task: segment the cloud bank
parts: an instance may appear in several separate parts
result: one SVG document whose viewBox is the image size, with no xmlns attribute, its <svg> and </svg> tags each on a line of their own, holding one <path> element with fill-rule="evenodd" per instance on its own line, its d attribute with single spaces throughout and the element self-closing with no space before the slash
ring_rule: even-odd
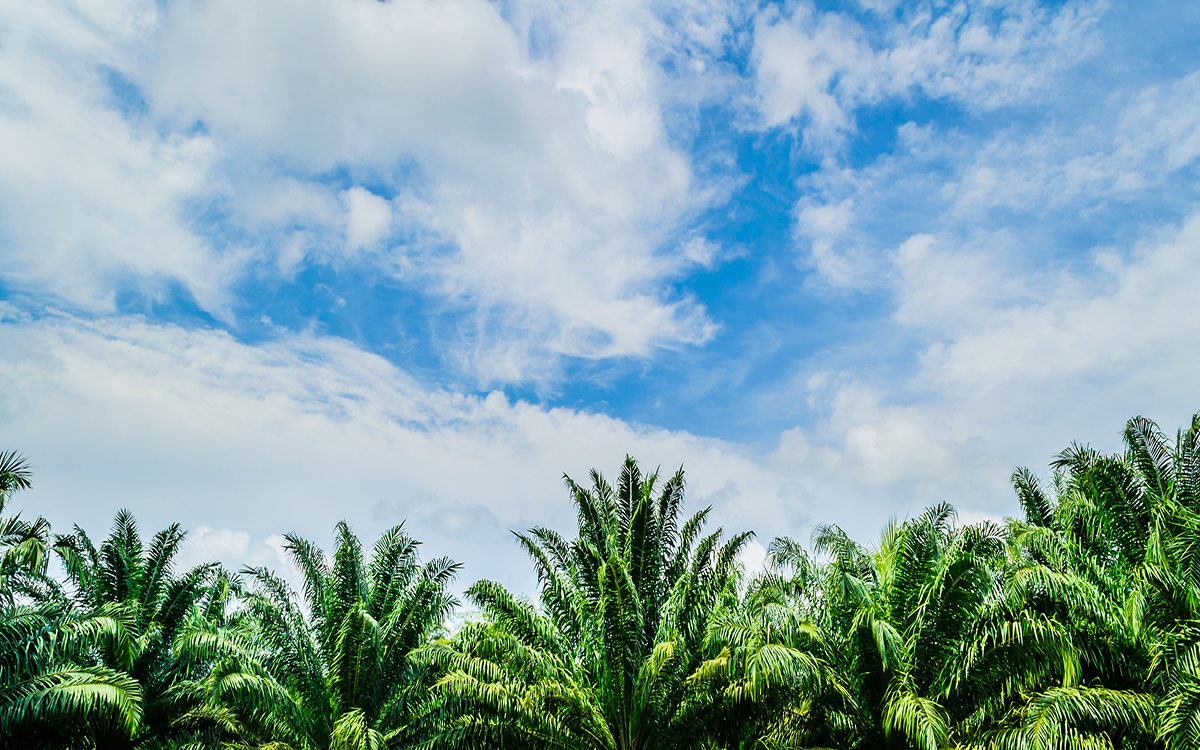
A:
<svg viewBox="0 0 1200 750">
<path fill-rule="evenodd" d="M 725 527 L 806 538 L 814 522 L 833 521 L 868 539 L 884 517 L 948 499 L 970 520 L 1014 512 L 1006 477 L 1017 463 L 1038 468 L 1075 438 L 1112 449 L 1124 419 L 1143 412 L 1172 430 L 1200 405 L 1194 377 L 1199 322 L 1190 295 L 1200 278 L 1200 57 L 1193 44 L 1120 7 L 1091 2 L 785 3 L 420 0 L 169 0 L 0 3 L 0 424 L 8 442 L 34 458 L 38 482 L 28 501 L 55 521 L 102 529 L 118 506 L 132 507 L 148 527 L 179 520 L 193 529 L 188 558 L 276 564 L 284 531 L 323 540 L 340 517 L 368 536 L 402 520 L 436 552 L 525 589 L 533 585 L 507 532 L 534 524 L 571 525 L 561 474 L 615 469 L 627 452 L 651 466 L 688 468 L 692 508 L 710 504 Z"/>
</svg>

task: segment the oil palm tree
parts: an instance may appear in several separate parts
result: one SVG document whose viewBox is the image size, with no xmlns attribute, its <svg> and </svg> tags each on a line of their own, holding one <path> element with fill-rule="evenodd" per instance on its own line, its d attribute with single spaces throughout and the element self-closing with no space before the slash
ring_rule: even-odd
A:
<svg viewBox="0 0 1200 750">
<path fill-rule="evenodd" d="M 27 460 L 14 451 L 0 452 L 0 551 L 0 601 L 10 606 L 14 604 L 14 597 L 22 593 L 29 595 L 37 592 L 44 579 L 50 536 L 50 524 L 41 516 L 32 522 L 22 520 L 19 513 L 11 516 L 3 515 L 11 493 L 31 488 L 31 471 Z"/>
<path fill-rule="evenodd" d="M 457 603 L 448 588 L 460 566 L 445 557 L 421 564 L 417 551 L 419 543 L 397 526 L 382 534 L 367 562 L 359 541 L 344 522 L 336 526 L 337 545 L 330 565 L 316 544 L 295 535 L 287 535 L 285 548 L 303 580 L 303 603 L 284 580 L 264 567 L 243 570 L 252 588 L 243 597 L 243 614 L 222 626 L 200 618 L 179 639 L 179 648 L 188 659 L 213 664 L 206 676 L 191 687 L 205 701 L 190 717 L 215 722 L 247 746 L 302 749 L 377 750 L 403 743 L 413 730 L 431 680 L 428 670 L 409 659 L 409 651 L 441 633 L 445 619 Z"/>
<path fill-rule="evenodd" d="M 726 608 L 712 617 L 707 638 L 710 651 L 720 649 L 716 656 L 705 662 L 689 680 L 707 689 L 712 703 L 710 737 L 722 748 L 758 748 L 827 745 L 831 727 L 845 726 L 845 717 L 838 716 L 838 699 L 845 697 L 845 688 L 824 657 L 821 629 L 823 603 L 815 576 L 818 570 L 807 552 L 787 538 L 776 538 L 768 549 L 768 570 L 750 582 L 738 606 Z"/>
<path fill-rule="evenodd" d="M 15 491 L 31 488 L 31 470 L 28 460 L 15 451 L 0 452 L 0 495 L 6 496 Z"/>
<path fill-rule="evenodd" d="M 0 748 L 89 747 L 97 735 L 96 729 L 129 737 L 138 731 L 142 717 L 141 686 L 121 672 L 89 664 L 89 652 L 104 643 L 121 644 L 127 640 L 126 624 L 118 612 L 76 613 L 56 602 L 17 603 L 16 597 L 21 594 L 26 600 L 47 590 L 45 576 L 50 527 L 44 517 L 28 524 L 17 515 L 0 519 L 0 544 L 4 551 L 0 563 Z M 28 462 L 16 452 L 0 452 L 0 514 L 12 493 L 32 487 Z"/>
<path fill-rule="evenodd" d="M 836 526 L 819 527 L 814 538 L 816 550 L 833 558 L 823 572 L 823 595 L 826 606 L 823 650 L 847 685 L 850 698 L 836 707 L 852 719 L 850 744 L 859 747 L 933 750 L 951 742 L 961 669 L 956 669 L 965 655 L 973 652 L 981 625 L 993 603 L 1003 547 L 999 528 L 986 524 L 956 528 L 953 524 L 954 510 L 943 503 L 904 523 L 888 522 L 875 551 L 861 548 Z"/>
<path fill-rule="evenodd" d="M 1190 748 L 1200 744 L 1200 415 L 1194 416 L 1189 427 L 1170 441 L 1151 420 L 1136 416 L 1125 425 L 1123 453 L 1108 456 L 1086 446 L 1072 445 L 1055 459 L 1052 484 L 1047 488 L 1027 469 L 1018 469 L 1013 479 L 1025 517 L 1010 523 L 1014 549 L 1019 557 L 1012 588 L 1033 607 L 1072 624 L 1071 635 L 1081 656 L 1082 681 L 1097 688 L 1065 687 L 1032 696 L 1026 710 L 1008 718 L 1011 727 L 997 735 L 1013 746 L 1029 745 L 1048 726 L 1069 742 L 1104 746 Z M 1061 704 L 1053 713 L 1045 708 L 1052 702 Z"/>
<path fill-rule="evenodd" d="M 636 462 L 627 456 L 615 488 L 594 470 L 590 488 L 565 479 L 578 516 L 578 537 L 569 541 L 550 529 L 538 527 L 516 537 L 533 562 L 539 578 L 540 608 L 515 596 L 496 583 L 481 580 L 469 589 L 468 597 L 481 610 L 482 620 L 467 624 L 454 639 L 429 645 L 419 652 L 423 660 L 447 672 L 437 685 L 439 731 L 427 742 L 431 747 L 592 748 L 596 750 L 644 750 L 691 747 L 706 733 L 712 698 L 701 679 L 689 679 L 707 660 L 706 636 L 713 614 L 736 601 L 737 555 L 751 534 L 738 534 L 722 544 L 720 530 L 701 536 L 709 508 L 680 523 L 685 484 L 682 469 L 660 486 L 658 473 L 643 476 Z"/>
<path fill-rule="evenodd" d="M 126 673 L 90 663 L 92 650 L 110 644 L 118 647 L 129 640 L 128 622 L 119 609 L 86 613 L 74 612 L 57 604 L 14 605 L 0 611 L 0 748 L 89 748 L 114 737 L 131 740 L 142 728 L 142 687 Z"/>
<path fill-rule="evenodd" d="M 212 612 L 223 608 L 228 596 L 218 582 L 224 579 L 217 564 L 203 564 L 177 575 L 173 561 L 186 535 L 177 523 L 155 534 L 148 545 L 144 544 L 134 516 L 125 509 L 117 514 L 110 535 L 97 548 L 84 530 L 76 526 L 72 534 L 56 536 L 54 547 L 66 575 L 67 587 L 52 586 L 47 598 L 69 606 L 79 613 L 120 612 L 128 637 L 119 642 L 107 640 L 93 650 L 96 665 L 128 674 L 140 687 L 143 700 L 143 717 L 133 743 L 149 747 L 181 732 L 175 722 L 193 706 L 181 697 L 178 687 L 195 674 L 177 660 L 172 643 L 196 610 Z M 110 745 L 119 746 L 118 738 L 111 738 Z"/>
<path fill-rule="evenodd" d="M 929 750 L 956 745 L 974 746 L 987 741 L 983 734 L 1034 686 L 1075 673 L 1076 656 L 1060 625 L 1014 605 L 1005 594 L 1006 562 L 1003 529 L 989 523 L 956 527 L 953 508 L 941 503 L 910 520 L 888 522 L 875 549 L 863 548 L 836 526 L 819 526 L 814 534 L 815 551 L 827 561 L 818 565 L 801 546 L 786 538 L 774 540 L 769 553 L 775 571 L 751 585 L 750 609 L 759 619 L 758 633 L 774 631 L 780 645 L 808 654 L 810 661 L 792 660 L 805 668 L 793 676 L 794 690 L 771 703 L 775 710 L 763 727 L 762 742 L 769 747 L 832 747 Z"/>
</svg>

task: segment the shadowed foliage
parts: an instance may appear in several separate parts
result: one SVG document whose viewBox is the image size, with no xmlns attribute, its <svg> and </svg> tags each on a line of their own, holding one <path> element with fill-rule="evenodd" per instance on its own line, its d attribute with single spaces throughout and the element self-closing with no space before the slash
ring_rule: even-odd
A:
<svg viewBox="0 0 1200 750">
<path fill-rule="evenodd" d="M 128 621 L 119 610 L 78 615 L 53 604 L 11 606 L 0 613 L 0 747 L 28 748 L 106 745 L 109 737 L 131 741 L 141 730 L 143 719 L 141 687 L 126 672 L 88 663 L 89 653 L 97 644 L 128 641 Z"/>
</svg>

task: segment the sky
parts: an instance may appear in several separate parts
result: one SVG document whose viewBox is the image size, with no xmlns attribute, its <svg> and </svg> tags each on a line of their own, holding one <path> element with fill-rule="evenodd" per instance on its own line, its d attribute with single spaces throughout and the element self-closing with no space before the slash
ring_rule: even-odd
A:
<svg viewBox="0 0 1200 750">
<path fill-rule="evenodd" d="M 570 531 L 574 514 L 561 478 L 616 473 L 626 453 L 668 474 L 685 467 L 690 510 L 712 505 L 713 526 L 757 532 L 744 560 L 753 569 L 775 535 L 807 541 L 815 523 L 835 523 L 868 542 L 886 519 L 948 500 L 966 523 L 1018 513 L 1008 479 L 1016 465 L 1040 471 L 1072 440 L 1115 451 L 1125 419 L 1143 413 L 1172 434 L 1200 408 L 1200 4 L 1181 2 L 797 2 L 501 0 L 0 0 L 0 448 L 21 450 L 34 465 L 34 485 L 14 505 L 101 537 L 119 508 L 130 508 L 148 533 L 178 520 L 191 532 L 180 563 L 280 564 L 281 534 L 293 531 L 327 546 L 341 518 L 366 540 L 402 520 L 427 555 L 463 561 L 462 584 L 484 577 L 530 592 L 536 580 L 509 532 L 538 524 Z"/>
</svg>

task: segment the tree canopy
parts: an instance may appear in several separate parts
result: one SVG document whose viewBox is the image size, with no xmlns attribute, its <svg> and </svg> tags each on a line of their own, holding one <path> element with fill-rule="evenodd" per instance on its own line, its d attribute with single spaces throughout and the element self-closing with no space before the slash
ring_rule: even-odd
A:
<svg viewBox="0 0 1200 750">
<path fill-rule="evenodd" d="M 627 456 L 613 483 L 594 470 L 586 484 L 564 478 L 576 521 L 569 534 L 540 526 L 513 534 L 538 576 L 534 599 L 484 579 L 468 585 L 461 614 L 454 587 L 461 566 L 444 557 L 422 562 L 418 543 L 399 526 L 384 531 L 368 551 L 345 523 L 336 525 L 332 554 L 294 533 L 284 537 L 291 570 L 227 569 L 214 562 L 179 571 L 174 562 L 186 534 L 175 524 L 144 540 L 132 514 L 122 510 L 98 546 L 82 528 L 55 535 L 44 518 L 27 521 L 11 511 L 13 496 L 32 487 L 31 465 L 16 452 L 0 453 L 0 748 L 235 748 L 347 750 L 470 748 L 621 750 L 942 750 L 1184 750 L 1200 746 L 1200 413 L 1172 438 L 1144 417 L 1129 420 L 1115 455 L 1073 443 L 1055 457 L 1045 480 L 1023 467 L 1012 472 L 1016 517 L 963 525 L 945 502 L 909 518 L 886 520 L 877 539 L 864 544 L 834 525 L 816 525 L 809 546 L 785 535 L 772 538 L 764 571 L 745 571 L 740 560 L 752 532 L 706 528 L 712 508 L 685 513 L 686 474 L 649 472 Z"/>
</svg>

